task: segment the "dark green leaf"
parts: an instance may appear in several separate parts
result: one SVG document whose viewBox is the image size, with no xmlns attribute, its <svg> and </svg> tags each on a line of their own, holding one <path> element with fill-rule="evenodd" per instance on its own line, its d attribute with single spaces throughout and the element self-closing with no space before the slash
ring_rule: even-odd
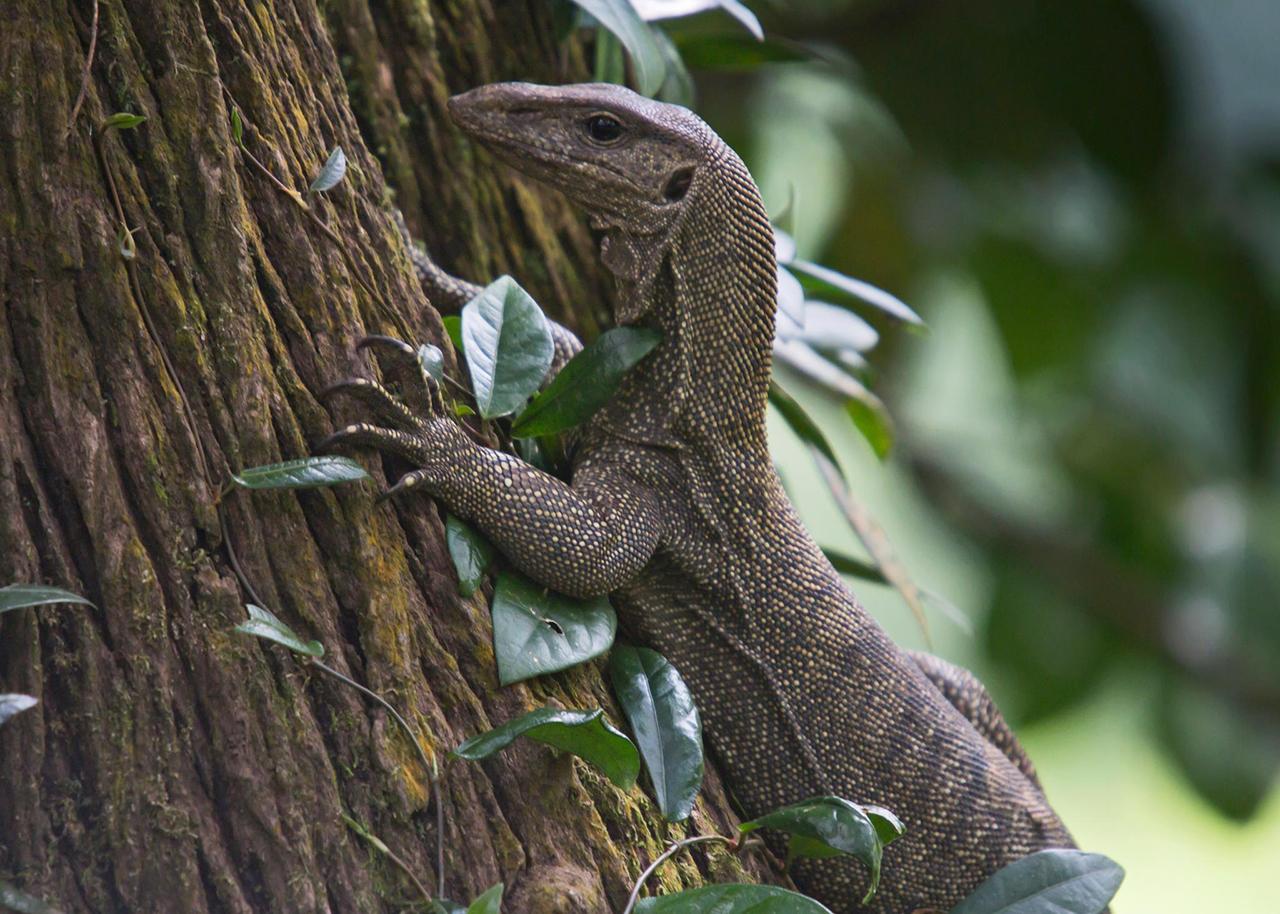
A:
<svg viewBox="0 0 1280 914">
<path fill-rule="evenodd" d="M 324 165 L 309 187 L 309 191 L 314 193 L 325 192 L 330 190 L 343 180 L 347 170 L 347 159 L 341 145 L 334 147 Z"/>
<path fill-rule="evenodd" d="M 13 693 L 0 693 L 0 726 L 15 715 L 33 707 L 38 703 L 34 697 L 23 694 Z"/>
<path fill-rule="evenodd" d="M 462 309 L 463 348 L 470 372 L 478 409 L 482 417 L 491 418 L 513 414 L 541 385 L 554 356 L 554 346 L 546 318 L 531 297 L 510 276 L 503 276 L 488 286 Z"/>
<path fill-rule="evenodd" d="M 243 123 L 241 114 L 238 108 L 233 108 L 231 119 L 232 125 L 233 140 L 237 146 L 243 146 Z"/>
<path fill-rule="evenodd" d="M 802 45 L 785 39 L 769 39 L 762 42 L 737 33 L 726 32 L 713 34 L 697 33 L 676 36 L 675 41 L 684 62 L 689 68 L 728 71 L 751 71 L 765 64 L 801 62 L 813 59 L 815 55 Z"/>
<path fill-rule="evenodd" d="M 906 833 L 906 828 L 899 818 L 891 811 L 886 808 L 875 805 L 862 805 L 862 809 L 871 821 L 882 844 L 887 845 Z"/>
<path fill-rule="evenodd" d="M 1096 914 L 1104 910 L 1124 879 L 1124 870 L 1104 855 L 1058 849 L 1037 852 L 1014 862 L 997 872 L 952 910 L 951 914 Z"/>
<path fill-rule="evenodd" d="M 94 606 L 91 602 L 83 597 L 60 588 L 41 585 L 16 583 L 0 588 L 0 613 L 21 608 L 52 604 L 67 603 Z"/>
<path fill-rule="evenodd" d="M 1280 764 L 1280 736 L 1272 719 L 1190 680 L 1169 676 L 1164 681 L 1158 708 L 1159 735 L 1162 743 L 1196 791 L 1223 814 L 1236 821 L 1245 822 L 1252 818 L 1271 794 Z"/>
<path fill-rule="evenodd" d="M 802 260 L 793 260 L 789 266 L 799 277 L 806 290 L 823 295 L 836 295 L 870 305 L 899 320 L 922 327 L 924 321 L 907 305 L 891 294 L 867 282 L 853 278 L 823 266 Z"/>
<path fill-rule="evenodd" d="M 442 351 L 437 347 L 431 344 L 422 344 L 418 350 L 417 356 L 421 370 L 425 375 L 438 383 L 442 381 L 444 369 L 444 359 Z"/>
<path fill-rule="evenodd" d="M 604 719 L 602 709 L 582 711 L 543 707 L 527 713 L 503 725 L 465 741 L 453 753 L 464 760 L 479 761 L 510 745 L 516 738 L 524 736 L 576 755 L 599 768 L 616 785 L 626 790 L 634 785 L 639 773 L 640 759 L 634 744 Z"/>
<path fill-rule="evenodd" d="M 833 465 L 838 466 L 834 452 L 817 425 L 794 398 L 787 393 L 775 382 L 771 382 L 769 390 L 769 401 L 801 440 L 820 451 Z"/>
<path fill-rule="evenodd" d="M 823 552 L 838 573 L 881 584 L 888 584 L 887 579 L 874 562 L 853 557 L 834 549 L 823 547 Z"/>
<path fill-rule="evenodd" d="M 625 374 L 661 341 L 660 332 L 646 328 L 619 327 L 606 332 L 574 356 L 561 370 L 547 387 L 539 393 L 512 425 L 512 434 L 521 437 L 541 437 L 575 427 L 588 419 L 611 398 Z"/>
<path fill-rule="evenodd" d="M 467 914 L 467 908 L 463 905 L 448 899 L 433 899 L 426 909 L 429 914 Z"/>
<path fill-rule="evenodd" d="M 722 884 L 708 886 L 667 895 L 642 899 L 635 907 L 636 914 L 831 914 L 830 910 L 818 902 L 800 894 L 772 886 L 739 884 Z"/>
<path fill-rule="evenodd" d="M 235 631 L 272 641 L 282 645 L 294 652 L 314 657 L 321 657 L 324 653 L 323 645 L 317 640 L 304 641 L 288 626 L 267 610 L 252 604 L 247 604 L 246 608 L 249 614 L 249 620 L 235 627 Z"/>
<path fill-rule="evenodd" d="M 505 685 L 567 668 L 603 654 L 612 646 L 616 630 L 616 616 L 606 596 L 582 601 L 548 591 L 512 571 L 499 576 L 495 588 L 492 607 L 495 651 L 500 683 Z"/>
<path fill-rule="evenodd" d="M 652 28 L 640 18 L 628 0 L 572 0 L 618 38 L 631 56 L 639 89 L 643 94 L 651 96 L 661 87 L 665 78 L 665 68 L 661 51 L 654 38 Z"/>
<path fill-rule="evenodd" d="M 886 459 L 892 449 L 894 437 L 893 423 L 882 401 L 864 388 L 865 396 L 846 399 L 844 405 L 845 412 L 880 460 Z"/>
<path fill-rule="evenodd" d="M 320 456 L 303 458 L 250 468 L 232 476 L 233 481 L 241 487 L 254 490 L 280 488 L 314 488 L 367 479 L 369 474 L 359 464 L 349 458 L 338 456 Z"/>
<path fill-rule="evenodd" d="M 489 541 L 454 515 L 450 515 L 446 523 L 446 543 L 459 578 L 459 592 L 464 596 L 472 596 L 483 582 L 484 576 L 493 561 L 493 551 Z"/>
<path fill-rule="evenodd" d="M 57 910 L 44 902 L 15 888 L 7 883 L 0 881 L 0 908 L 6 908 L 21 914 L 58 914 Z"/>
<path fill-rule="evenodd" d="M 102 125 L 103 129 L 118 129 L 122 130 L 133 129 L 148 120 L 147 116 L 123 112 L 119 112 L 111 115 L 104 120 Z"/>
<path fill-rule="evenodd" d="M 476 898 L 466 910 L 466 914 L 501 914 L 501 904 L 504 887 L 504 883 L 498 883 Z"/>
<path fill-rule="evenodd" d="M 463 351 L 462 326 L 462 320 L 460 315 L 449 315 L 442 318 L 442 323 L 446 332 L 450 338 L 455 350 L 460 353 Z"/>
<path fill-rule="evenodd" d="M 789 848 L 789 860 L 800 856 L 823 857 L 840 853 L 852 855 L 863 862 L 870 871 L 870 884 L 867 894 L 862 901 L 864 905 L 873 897 L 878 887 L 883 846 L 880 831 L 863 809 L 854 803 L 835 796 L 822 796 L 788 806 L 741 825 L 740 830 L 745 834 L 762 827 L 777 829 L 794 836 Z M 881 815 L 882 828 L 888 828 L 891 823 Z"/>
<path fill-rule="evenodd" d="M 644 648 L 617 645 L 611 653 L 610 674 L 617 698 L 633 730 L 663 816 L 672 822 L 681 821 L 690 815 L 702 782 L 704 768 L 700 717 L 689 690 L 675 668 L 660 654 Z"/>
</svg>

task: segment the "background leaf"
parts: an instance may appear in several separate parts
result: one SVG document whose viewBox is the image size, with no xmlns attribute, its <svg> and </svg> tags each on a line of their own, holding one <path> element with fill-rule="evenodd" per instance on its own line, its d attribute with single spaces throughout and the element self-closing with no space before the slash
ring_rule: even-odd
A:
<svg viewBox="0 0 1280 914">
<path fill-rule="evenodd" d="M 339 456 L 316 456 L 249 468 L 232 476 L 233 482 L 241 487 L 254 490 L 280 488 L 315 488 L 362 480 L 370 478 L 362 466 L 350 458 Z"/>
<path fill-rule="evenodd" d="M 324 653 L 323 645 L 317 640 L 305 641 L 288 626 L 269 611 L 252 604 L 247 604 L 246 608 L 249 614 L 249 620 L 236 626 L 235 631 L 272 641 L 282 645 L 294 652 L 313 657 L 321 657 Z"/>
<path fill-rule="evenodd" d="M 15 715 L 33 707 L 39 702 L 33 696 L 17 693 L 0 693 L 0 726 Z"/>
<path fill-rule="evenodd" d="M 827 458 L 833 465 L 838 466 L 834 452 L 822 431 L 794 398 L 775 382 L 771 382 L 769 389 L 769 402 L 778 412 L 790 427 L 803 442 L 815 448 Z"/>
<path fill-rule="evenodd" d="M 420 367 L 424 374 L 437 382 L 442 382 L 444 369 L 444 360 L 442 351 L 437 347 L 431 344 L 423 344 L 418 348 L 417 356 Z"/>
<path fill-rule="evenodd" d="M 663 656 L 650 649 L 620 645 L 611 652 L 610 673 L 615 693 L 634 733 L 663 816 L 670 821 L 682 821 L 690 815 L 702 783 L 704 766 L 700 717 L 692 696 L 677 670 Z"/>
<path fill-rule="evenodd" d="M 505 572 L 498 577 L 492 603 L 495 651 L 500 683 L 505 685 L 567 668 L 603 654 L 612 646 L 616 631 L 616 615 L 606 596 L 582 601 L 544 589 L 516 572 Z"/>
<path fill-rule="evenodd" d="M 722 884 L 709 886 L 641 900 L 635 907 L 636 914 L 831 914 L 830 910 L 818 902 L 800 894 L 772 886 L 737 884 Z"/>
<path fill-rule="evenodd" d="M 147 116 L 124 112 L 119 112 L 111 115 L 104 120 L 102 125 L 103 129 L 118 129 L 123 130 L 132 129 L 147 121 Z"/>
<path fill-rule="evenodd" d="M 640 758 L 634 743 L 604 719 L 602 709 L 583 711 L 543 707 L 529 712 L 507 723 L 463 742 L 453 751 L 456 756 L 473 761 L 481 760 L 505 748 L 518 738 L 524 736 L 576 755 L 596 766 L 616 785 L 625 790 L 633 786 L 639 774 Z"/>
<path fill-rule="evenodd" d="M 331 152 L 322 168 L 310 185 L 309 191 L 315 193 L 325 192 L 330 190 L 343 180 L 347 171 L 347 159 L 342 147 L 338 144 Z"/>
<path fill-rule="evenodd" d="M 655 42 L 650 26 L 642 20 L 628 0 L 572 0 L 575 4 L 584 10 L 619 39 L 630 55 L 635 71 L 639 92 L 652 97 L 661 87 L 665 78 L 665 67 L 661 50 Z"/>
<path fill-rule="evenodd" d="M 625 374 L 661 341 L 661 333 L 647 328 L 617 327 L 603 334 L 574 356 L 561 370 L 547 387 L 540 392 L 514 422 L 511 433 L 521 437 L 540 437 L 573 428 L 590 418 L 612 397 Z"/>
<path fill-rule="evenodd" d="M 501 904 L 504 888 L 504 883 L 498 883 L 477 897 L 466 910 L 466 914 L 501 914 Z"/>
<path fill-rule="evenodd" d="M 455 515 L 450 515 L 446 523 L 446 541 L 449 552 L 459 578 L 459 592 L 464 596 L 472 596 L 483 582 L 484 576 L 493 561 L 493 550 L 488 540 Z"/>
<path fill-rule="evenodd" d="M 806 289 L 824 295 L 831 295 L 867 304 L 897 319 L 912 325 L 923 326 L 924 322 L 915 311 L 893 295 L 871 284 L 817 264 L 802 260 L 794 260 L 788 265 Z"/>
<path fill-rule="evenodd" d="M 509 276 L 503 276 L 488 286 L 463 308 L 461 323 L 464 353 L 468 364 L 479 413 L 484 419 L 508 415 L 521 407 L 540 387 L 552 362 L 554 347 L 547 321 L 534 300 Z"/>
<path fill-rule="evenodd" d="M 1035 853 L 1016 861 L 997 872 L 952 910 L 951 914 L 1100 914 L 1123 882 L 1124 870 L 1106 856 L 1074 850 L 1047 850 Z"/>
<path fill-rule="evenodd" d="M 0 589 L 0 613 L 21 608 L 62 603 L 68 603 L 93 606 L 95 605 L 83 597 L 60 588 L 42 585 L 14 583 Z"/>
</svg>

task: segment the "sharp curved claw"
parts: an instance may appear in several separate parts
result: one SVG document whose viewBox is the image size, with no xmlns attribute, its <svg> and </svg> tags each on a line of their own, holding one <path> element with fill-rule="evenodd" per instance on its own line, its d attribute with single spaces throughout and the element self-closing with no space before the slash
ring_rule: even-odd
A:
<svg viewBox="0 0 1280 914">
<path fill-rule="evenodd" d="M 424 483 L 428 477 L 425 471 L 415 471 L 406 474 L 394 485 L 377 496 L 376 502 L 380 503 L 390 499 L 404 491 L 410 490 Z"/>
<path fill-rule="evenodd" d="M 415 357 L 417 350 L 409 344 L 396 338 L 384 335 L 368 335 L 361 338 L 356 345 L 356 350 L 362 350 L 371 347 L 380 346 L 396 350 L 399 354 Z"/>
</svg>

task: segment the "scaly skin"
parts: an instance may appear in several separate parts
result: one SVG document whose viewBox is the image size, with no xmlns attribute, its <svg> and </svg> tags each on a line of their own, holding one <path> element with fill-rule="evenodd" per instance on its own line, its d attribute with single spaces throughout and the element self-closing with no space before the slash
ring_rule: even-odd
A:
<svg viewBox="0 0 1280 914">
<path fill-rule="evenodd" d="M 546 87 L 500 83 L 453 98 L 450 109 L 460 128 L 516 168 L 563 191 L 585 208 L 604 237 L 601 256 L 620 284 L 618 323 L 657 327 L 664 340 L 625 380 L 613 400 L 581 432 L 570 485 L 471 441 L 431 396 L 419 419 L 370 382 L 341 384 L 402 432 L 361 425 L 340 432 L 331 440 L 392 450 L 421 467 L 395 488 L 421 487 L 478 526 L 524 574 L 571 596 L 610 593 L 628 630 L 671 660 L 687 681 L 701 711 L 708 740 L 738 802 L 749 817 L 822 793 L 886 806 L 901 816 L 908 833 L 886 850 L 880 893 L 866 909 L 857 907 L 867 885 L 866 871 L 849 857 L 797 864 L 796 883 L 840 914 L 863 910 L 885 914 L 949 908 L 999 867 L 1038 849 L 1072 846 L 1072 840 L 1036 785 L 1011 761 L 1025 758 L 1012 739 L 976 680 L 924 661 L 935 682 L 863 610 L 805 530 L 779 484 L 767 450 L 765 419 L 776 289 L 774 237 L 756 186 L 738 157 L 694 114 L 609 85 Z M 451 305 L 474 289 L 419 257 L 425 285 Z M 596 119 L 603 114 L 620 126 L 618 136 Z"/>
</svg>

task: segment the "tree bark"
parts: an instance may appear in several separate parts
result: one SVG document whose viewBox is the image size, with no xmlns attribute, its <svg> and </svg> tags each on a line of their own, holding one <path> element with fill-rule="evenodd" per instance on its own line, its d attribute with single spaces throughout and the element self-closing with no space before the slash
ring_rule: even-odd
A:
<svg viewBox="0 0 1280 914">
<path fill-rule="evenodd" d="M 555 315 L 590 332 L 608 299 L 587 228 L 563 203 L 490 164 L 447 125 L 448 94 L 494 79 L 573 80 L 587 75 L 579 46 L 558 41 L 548 3 L 414 0 L 280 0 L 101 0 L 91 67 L 94 0 L 8 0 L 0 10 L 0 164 L 0 582 L 46 582 L 84 594 L 97 605 L 19 610 L 0 617 L 0 692 L 29 692 L 41 702 L 0 729 L 0 878 L 67 911 L 285 912 L 402 910 L 416 898 L 412 882 L 343 823 L 345 813 L 379 836 L 428 887 L 437 885 L 435 806 L 443 803 L 446 895 L 463 901 L 505 880 L 509 912 L 618 911 L 642 867 L 685 828 L 665 825 L 639 788 L 623 794 L 582 762 L 519 742 L 485 764 L 452 763 L 436 796 L 412 745 L 382 710 L 276 647 L 232 633 L 249 598 L 230 566 L 229 542 L 263 603 L 302 633 L 325 643 L 328 663 L 389 698 L 438 758 L 463 739 L 546 701 L 616 711 L 595 665 L 503 690 L 497 686 L 486 600 L 459 598 L 437 508 L 421 496 L 375 505 L 373 485 L 227 495 L 220 523 L 218 492 L 234 470 L 310 454 L 316 443 L 355 414 L 340 403 L 331 414 L 316 394 L 339 377 L 373 370 L 352 344 L 367 332 L 448 346 L 438 315 L 423 298 L 391 218 L 392 195 L 441 262 L 476 280 L 511 271 Z M 714 849 L 680 856 L 660 874 L 667 889 L 742 876 L 738 860 Z M 692 828 L 727 833 L 732 817 L 712 772 Z M 332 145 L 342 144 L 351 165 L 345 180 L 328 194 L 304 194 Z M 121 110 L 148 117 L 132 130 L 102 129 L 103 119 Z M 242 114 L 244 151 L 232 139 L 232 108 Z M 84 72 L 87 92 L 74 124 L 70 123 Z M 385 487 L 379 459 L 362 460 Z M 127 227 L 137 255 L 122 257 Z"/>
</svg>

